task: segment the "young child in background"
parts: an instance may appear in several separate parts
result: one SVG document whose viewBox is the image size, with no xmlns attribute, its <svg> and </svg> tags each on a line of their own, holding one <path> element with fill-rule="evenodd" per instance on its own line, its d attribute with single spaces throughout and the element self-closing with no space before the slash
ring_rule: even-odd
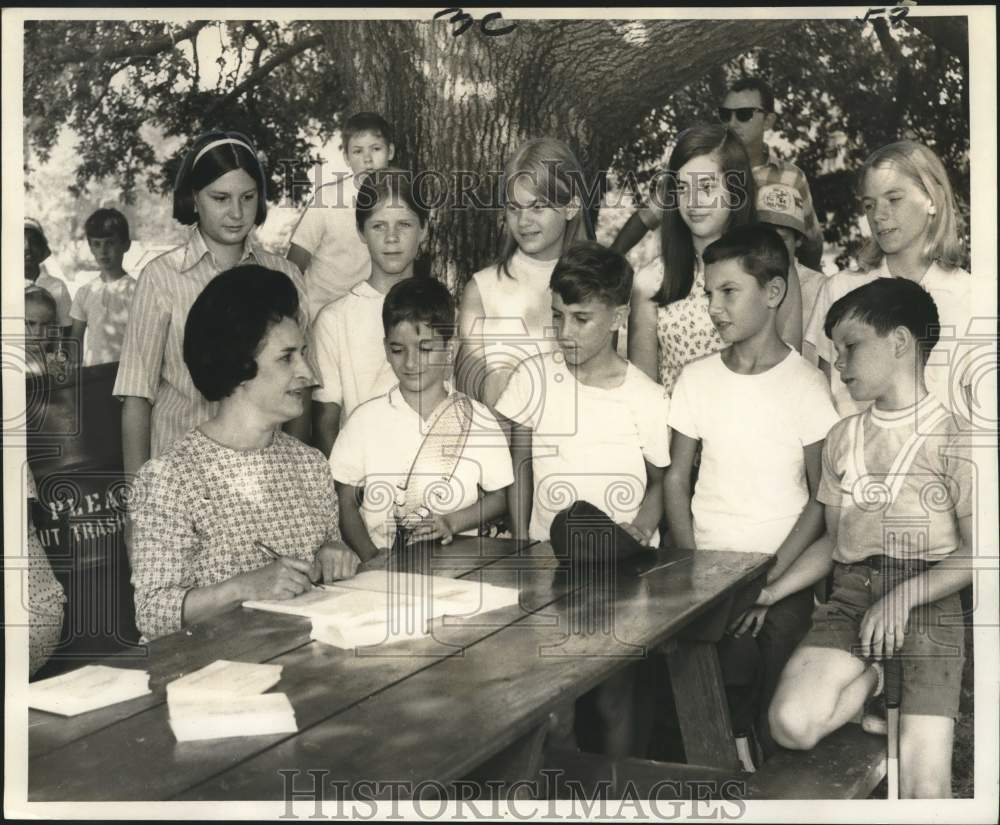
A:
<svg viewBox="0 0 1000 825">
<path fill-rule="evenodd" d="M 56 322 L 57 316 L 57 305 L 52 295 L 42 287 L 30 286 L 25 291 L 24 297 L 25 309 L 25 370 L 28 375 L 39 376 L 55 374 L 60 365 L 65 366 L 65 355 L 60 348 L 60 328 Z"/>
<path fill-rule="evenodd" d="M 314 320 L 313 347 L 322 386 L 315 391 L 312 407 L 315 445 L 329 456 L 342 424 L 358 405 L 389 390 L 396 383 L 383 343 L 382 309 L 386 294 L 395 284 L 414 275 L 414 266 L 422 242 L 426 239 L 429 213 L 412 188 L 412 173 L 387 168 L 366 176 L 360 188 L 355 216 L 355 234 L 361 237 L 370 260 L 368 279 L 353 286 L 348 294 L 324 307 Z"/>
<path fill-rule="evenodd" d="M 365 174 L 388 167 L 395 154 L 391 127 L 380 115 L 369 112 L 360 112 L 348 118 L 342 128 L 342 151 L 351 172 L 317 188 L 293 233 L 287 257 L 304 273 L 309 302 L 309 318 L 313 319 L 326 304 L 340 298 L 370 275 L 368 247 L 359 238 L 355 223 L 355 202 Z"/>
<path fill-rule="evenodd" d="M 125 474 L 132 475 L 149 459 L 158 456 L 175 441 L 217 412 L 218 403 L 207 401 L 193 383 L 183 357 L 184 322 L 195 299 L 216 275 L 241 263 L 255 263 L 287 274 L 296 285 L 304 303 L 304 287 L 299 270 L 285 259 L 267 252 L 249 238 L 253 229 L 263 223 L 267 214 L 265 177 L 252 142 L 239 132 L 209 132 L 198 137 L 179 169 L 173 193 L 173 218 L 190 228 L 186 242 L 150 261 L 139 277 L 130 310 L 114 392 L 123 402 L 123 449 Z"/>
<path fill-rule="evenodd" d="M 490 406 L 494 406 L 516 364 L 533 354 L 554 351 L 556 344 L 546 332 L 551 316 L 549 281 L 558 257 L 574 242 L 595 237 L 587 219 L 582 168 L 570 148 L 561 141 L 546 137 L 524 143 L 507 162 L 504 171 L 505 222 L 499 262 L 475 273 L 465 286 L 457 319 L 461 339 L 457 375 L 459 388 Z"/>
<path fill-rule="evenodd" d="M 960 341 L 967 334 L 972 311 L 972 275 L 960 267 L 964 253 L 958 234 L 958 214 L 947 173 L 939 158 L 927 147 L 914 141 L 902 141 L 879 148 L 865 162 L 860 177 L 860 194 L 871 235 L 858 257 L 861 271 L 841 271 L 824 281 L 804 336 L 816 350 L 820 367 L 829 378 L 838 412 L 843 416 L 859 412 L 869 403 L 868 399 L 856 399 L 833 369 L 834 346 L 824 331 L 825 319 L 832 304 L 850 291 L 879 278 L 905 278 L 920 284 L 933 297 L 941 320 L 942 332 L 924 372 L 928 390 L 942 403 L 962 417 L 970 418 L 972 371 L 963 369 Z"/>
<path fill-rule="evenodd" d="M 714 353 L 727 346 L 712 323 L 704 290 L 703 250 L 728 230 L 755 220 L 756 186 L 746 150 L 736 134 L 720 125 L 695 126 L 681 133 L 669 158 L 664 181 L 664 205 L 660 256 L 636 275 L 628 329 L 628 359 L 652 378 L 658 378 L 670 395 L 684 365 L 702 356 Z M 797 278 L 788 280 L 788 293 L 778 312 L 779 330 L 783 339 L 798 349 L 801 341 L 794 333 L 799 328 L 801 312 Z"/>
<path fill-rule="evenodd" d="M 71 324 L 70 316 L 71 298 L 67 287 L 63 280 L 50 274 L 43 263 L 52 253 L 40 223 L 33 218 L 26 217 L 24 221 L 24 262 L 26 289 L 33 286 L 44 289 L 53 297 L 56 307 L 56 322 L 64 333 Z"/>
<path fill-rule="evenodd" d="M 835 547 L 815 545 L 778 579 L 760 593 L 764 604 L 820 580 L 833 567 L 833 590 L 829 600 L 815 609 L 812 629 L 785 667 L 770 713 L 773 736 L 785 748 L 808 749 L 860 713 L 868 697 L 880 694 L 884 682 L 881 660 L 898 654 L 903 672 L 899 749 L 900 796 L 910 798 L 950 798 L 952 745 L 961 687 L 964 637 L 959 591 L 972 582 L 974 476 L 968 423 L 960 419 L 927 390 L 923 367 L 935 346 L 939 319 L 934 300 L 918 285 L 905 278 L 883 278 L 857 288 L 832 304 L 824 326 L 837 354 L 835 364 L 854 400 L 874 402 L 866 411 L 838 422 L 826 437 L 819 500 L 825 507 L 826 525 Z"/>
<path fill-rule="evenodd" d="M 487 407 L 453 390 L 447 381 L 451 368 L 451 343 L 455 329 L 453 300 L 445 285 L 429 277 L 399 281 L 387 293 L 382 310 L 385 355 L 397 382 L 387 393 L 366 401 L 350 416 L 329 458 L 338 493 L 343 537 L 364 562 L 393 546 L 398 524 L 404 520 L 411 539 L 439 539 L 446 544 L 457 534 L 477 535 L 479 527 L 506 511 L 506 489 L 513 481 L 510 457 L 499 426 Z M 446 478 L 447 492 L 440 484 Z"/>
<path fill-rule="evenodd" d="M 559 257 L 551 276 L 551 313 L 559 350 L 532 356 L 517 366 L 497 404 L 497 411 L 511 422 L 511 449 L 516 476 L 509 496 L 513 537 L 547 541 L 555 514 L 579 500 L 585 500 L 604 511 L 641 543 L 656 546 L 662 507 L 663 468 L 669 463 L 668 401 L 663 389 L 617 353 L 613 337 L 626 321 L 633 274 L 630 264 L 620 255 L 592 241 L 574 244 Z M 634 668 L 626 668 L 598 691 L 596 704 L 603 728 L 605 751 L 614 756 L 628 756 L 632 746 L 632 693 Z"/>
<path fill-rule="evenodd" d="M 89 247 L 100 269 L 100 275 L 80 288 L 75 295 L 70 312 L 73 321 L 71 335 L 77 341 L 83 352 L 82 365 L 88 366 L 119 361 L 131 302 L 137 281 L 122 268 L 123 257 L 131 245 L 129 227 L 125 216 L 116 209 L 98 209 L 87 218 L 84 227 Z"/>
<path fill-rule="evenodd" d="M 671 460 L 665 484 L 665 504 L 672 537 L 677 546 L 775 554 L 768 580 L 776 578 L 823 533 L 823 509 L 814 497 L 819 486 L 823 440 L 837 418 L 823 375 L 782 340 L 777 331 L 777 311 L 785 296 L 790 257 L 780 236 L 768 227 L 754 223 L 731 230 L 704 250 L 708 312 L 727 348 L 685 366 L 675 387 L 670 406 Z M 767 607 L 754 607 L 732 625 L 733 635 L 719 642 L 719 653 L 738 737 L 749 737 L 754 729 L 766 755 L 775 749 L 767 731 L 767 708 L 784 664 L 808 629 L 814 597 L 809 587 Z M 701 466 L 692 497 L 691 476 L 699 441 L 701 446 Z"/>
<path fill-rule="evenodd" d="M 801 293 L 803 331 L 808 323 L 819 291 L 826 277 L 823 273 L 796 261 L 796 253 L 806 238 L 803 201 L 800 192 L 791 185 L 776 183 L 759 186 L 757 196 L 757 217 L 759 222 L 775 229 L 783 240 L 789 253 L 790 271 L 795 270 Z M 817 365 L 817 357 L 813 346 L 803 341 L 802 356 L 813 365 Z"/>
</svg>

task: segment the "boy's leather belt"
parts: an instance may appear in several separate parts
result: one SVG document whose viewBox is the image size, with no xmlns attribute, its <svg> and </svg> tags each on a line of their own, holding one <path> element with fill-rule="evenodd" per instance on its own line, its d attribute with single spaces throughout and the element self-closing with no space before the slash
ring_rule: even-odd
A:
<svg viewBox="0 0 1000 825">
<path fill-rule="evenodd" d="M 888 573 L 897 574 L 906 573 L 914 575 L 924 572 L 935 564 L 919 558 L 907 559 L 900 559 L 882 554 L 867 557 L 862 563 L 874 571 L 881 573 Z"/>
</svg>

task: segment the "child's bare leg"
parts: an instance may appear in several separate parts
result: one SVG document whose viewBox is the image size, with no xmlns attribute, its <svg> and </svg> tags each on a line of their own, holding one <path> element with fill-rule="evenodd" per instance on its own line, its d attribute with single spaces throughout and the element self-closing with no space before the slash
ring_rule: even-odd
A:
<svg viewBox="0 0 1000 825">
<path fill-rule="evenodd" d="M 598 712 L 601 722 L 605 754 L 613 757 L 622 758 L 630 756 L 634 742 L 634 703 L 633 698 L 635 678 L 637 667 L 633 664 L 619 670 L 597 688 L 595 698 Z"/>
<path fill-rule="evenodd" d="M 769 711 L 769 722 L 774 740 L 783 747 L 800 750 L 810 750 L 824 737 L 836 730 L 856 716 L 876 686 L 877 676 L 874 670 L 846 651 L 830 648 L 805 646 L 797 648 L 784 670 Z"/>
<path fill-rule="evenodd" d="M 923 798 L 936 799 L 951 798 L 951 780 L 954 719 L 945 716 L 900 714 L 900 756 L 899 760 L 900 780 L 900 797 L 905 798 Z"/>
</svg>

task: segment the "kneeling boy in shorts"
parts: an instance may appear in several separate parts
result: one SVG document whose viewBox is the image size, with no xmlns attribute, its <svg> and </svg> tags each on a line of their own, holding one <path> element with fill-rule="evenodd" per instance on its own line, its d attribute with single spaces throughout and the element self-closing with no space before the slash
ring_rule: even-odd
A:
<svg viewBox="0 0 1000 825">
<path fill-rule="evenodd" d="M 824 328 L 836 345 L 837 367 L 854 400 L 875 401 L 866 412 L 839 421 L 826 437 L 819 499 L 825 506 L 827 529 L 833 541 L 834 587 L 829 601 L 816 609 L 811 629 L 786 666 L 770 709 L 770 724 L 775 741 L 791 749 L 808 749 L 860 713 L 867 699 L 882 692 L 882 658 L 900 656 L 903 678 L 900 736 L 900 792 L 902 797 L 949 798 L 954 720 L 959 708 L 964 638 L 959 591 L 971 582 L 973 472 L 967 434 L 970 427 L 927 393 L 922 368 L 938 337 L 938 313 L 932 298 L 916 283 L 897 277 L 864 285 L 835 302 L 827 316 Z M 809 549 L 785 574 L 762 591 L 763 603 L 825 576 L 831 564 L 820 543 Z"/>
</svg>

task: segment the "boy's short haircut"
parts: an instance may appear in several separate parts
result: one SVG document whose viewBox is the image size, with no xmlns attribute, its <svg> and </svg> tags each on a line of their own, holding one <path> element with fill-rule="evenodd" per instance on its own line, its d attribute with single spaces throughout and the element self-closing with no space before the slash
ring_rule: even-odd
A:
<svg viewBox="0 0 1000 825">
<path fill-rule="evenodd" d="M 366 173 L 356 195 L 355 216 L 358 232 L 363 233 L 365 224 L 381 203 L 395 199 L 405 204 L 417 217 L 421 227 L 426 226 L 430 216 L 430 212 L 419 191 L 413 188 L 413 174 L 406 170 L 391 167 Z"/>
<path fill-rule="evenodd" d="M 744 77 L 735 81 L 728 89 L 729 92 L 758 91 L 761 99 L 761 107 L 766 112 L 771 114 L 774 110 L 774 95 L 773 91 L 768 83 L 762 79 L 757 77 Z"/>
<path fill-rule="evenodd" d="M 342 150 L 347 153 L 350 141 L 356 135 L 369 132 L 379 135 L 388 144 L 394 143 L 392 130 L 388 122 L 379 114 L 372 112 L 359 112 L 348 118 L 342 126 Z"/>
<path fill-rule="evenodd" d="M 787 282 L 789 263 L 789 258 L 786 246 L 776 230 L 759 223 L 737 227 L 727 232 L 720 238 L 707 246 L 703 253 L 703 261 L 706 266 L 712 264 L 730 260 L 737 260 L 742 270 L 747 274 L 755 278 L 762 288 L 772 279 L 779 278 Z"/>
<path fill-rule="evenodd" d="M 85 221 L 84 230 L 86 238 L 100 238 L 115 237 L 123 243 L 130 243 L 130 233 L 128 221 L 121 212 L 113 208 L 102 208 L 94 211 Z"/>
<path fill-rule="evenodd" d="M 26 306 L 29 301 L 43 305 L 50 310 L 52 317 L 51 321 L 54 325 L 58 317 L 58 310 L 57 303 L 53 295 L 46 288 L 34 285 L 25 289 L 24 299 Z"/>
<path fill-rule="evenodd" d="M 583 241 L 572 244 L 560 257 L 553 270 L 550 280 L 550 287 L 566 304 L 578 304 L 591 299 L 597 299 L 609 306 L 616 307 L 628 304 L 631 296 L 633 279 L 633 268 L 623 255 L 594 241 Z"/>
<path fill-rule="evenodd" d="M 874 329 L 879 336 L 886 336 L 894 329 L 901 326 L 906 327 L 916 340 L 922 363 L 926 363 L 931 352 L 938 342 L 940 335 L 940 320 L 937 307 L 931 295 L 917 283 L 904 278 L 887 277 L 878 279 L 853 290 L 832 304 L 824 321 L 824 333 L 830 339 L 837 324 L 846 319 L 853 319 Z"/>
<path fill-rule="evenodd" d="M 423 323 L 429 326 L 447 342 L 455 335 L 455 304 L 450 292 L 442 283 L 434 278 L 428 278 L 408 278 L 395 284 L 388 292 L 383 305 L 382 314 L 384 333 L 388 338 L 392 329 L 402 322 L 409 322 L 413 324 Z"/>
</svg>

